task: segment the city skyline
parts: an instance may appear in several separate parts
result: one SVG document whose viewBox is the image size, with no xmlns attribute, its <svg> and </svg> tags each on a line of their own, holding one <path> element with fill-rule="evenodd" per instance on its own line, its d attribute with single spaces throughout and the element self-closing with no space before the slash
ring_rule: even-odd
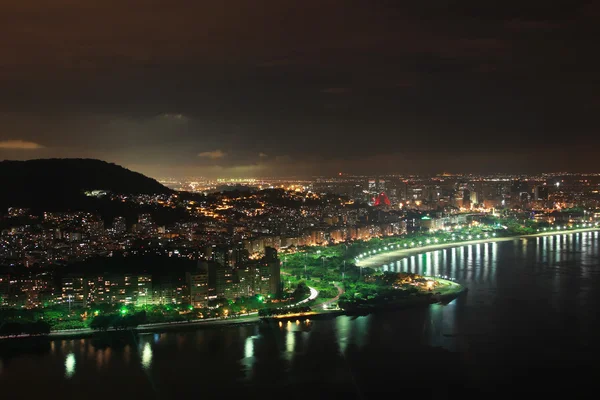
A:
<svg viewBox="0 0 600 400">
<path fill-rule="evenodd" d="M 565 393 L 581 399 L 593 392 L 600 349 L 598 307 L 600 296 L 600 170 L 597 163 L 600 92 L 599 66 L 600 0 L 432 0 L 425 2 L 382 0 L 205 0 L 0 1 L 0 385 L 7 398 L 37 399 L 55 392 L 62 400 L 223 398 L 379 399 L 417 394 L 425 398 L 488 398 Z"/>
<path fill-rule="evenodd" d="M 598 143 L 596 116 L 598 109 L 596 69 L 599 59 L 593 49 L 599 6 L 582 1 L 481 3 L 469 1 L 456 5 L 441 1 L 420 4 L 320 1 L 317 5 L 291 1 L 230 2 L 226 5 L 207 2 L 156 2 L 140 4 L 109 1 L 96 5 L 80 5 L 64 0 L 48 5 L 38 1 L 3 5 L 1 35 L 12 40 L 2 42 L 0 113 L 0 159 L 26 159 L 56 157 L 91 157 L 114 162 L 153 177 L 198 175 L 212 177 L 298 176 L 389 173 L 594 171 L 593 149 Z"/>
</svg>

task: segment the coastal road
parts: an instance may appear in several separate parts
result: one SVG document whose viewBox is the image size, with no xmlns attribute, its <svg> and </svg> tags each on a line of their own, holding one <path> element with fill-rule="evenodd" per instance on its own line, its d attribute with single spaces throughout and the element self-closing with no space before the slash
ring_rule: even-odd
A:
<svg viewBox="0 0 600 400">
<path fill-rule="evenodd" d="M 187 326 L 216 325 L 224 325 L 244 323 L 250 323 L 257 322 L 259 319 L 258 312 L 252 312 L 237 318 L 209 318 L 198 320 L 171 322 L 157 323 L 140 325 L 133 330 L 140 332 L 150 332 L 157 329 L 166 328 L 171 328 L 179 326 L 183 327 Z M 90 335 L 96 331 L 89 329 L 72 329 L 74 330 L 53 331 L 48 335 L 51 337 L 56 337 L 86 335 Z M 295 304 L 298 305 L 317 299 L 319 291 L 312 287 L 309 287 L 310 291 L 310 296 L 302 301 Z M 336 299 L 328 300 L 328 303 L 335 300 Z M 116 329 L 109 329 L 109 331 L 113 331 Z M 341 290 L 338 286 L 338 292 Z M 22 337 L 26 337 L 26 335 L 22 335 Z"/>
<path fill-rule="evenodd" d="M 309 286 L 308 286 L 310 293 L 309 297 L 295 304 L 296 305 L 298 305 L 306 303 L 312 300 L 315 300 L 318 296 L 319 291 L 314 288 Z"/>
</svg>

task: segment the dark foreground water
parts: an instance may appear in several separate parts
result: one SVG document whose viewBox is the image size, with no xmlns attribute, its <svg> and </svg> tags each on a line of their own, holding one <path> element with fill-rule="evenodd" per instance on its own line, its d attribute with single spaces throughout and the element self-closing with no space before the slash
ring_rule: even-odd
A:
<svg viewBox="0 0 600 400">
<path fill-rule="evenodd" d="M 281 327 L 257 325 L 227 327 L 134 336 L 121 345 L 105 346 L 90 339 L 54 341 L 33 352 L 16 351 L 0 359 L 0 392 L 3 398 L 117 399 L 126 398 L 221 398 L 352 399 L 412 396 L 444 398 L 492 396 L 552 395 L 571 396 L 597 390 L 600 323 L 600 233 L 592 232 L 476 245 L 437 251 L 401 260 L 383 268 L 388 270 L 421 272 L 430 275 L 446 275 L 469 287 L 469 293 L 447 305 L 384 313 L 357 318 L 341 317 L 329 320 L 285 324 Z"/>
</svg>

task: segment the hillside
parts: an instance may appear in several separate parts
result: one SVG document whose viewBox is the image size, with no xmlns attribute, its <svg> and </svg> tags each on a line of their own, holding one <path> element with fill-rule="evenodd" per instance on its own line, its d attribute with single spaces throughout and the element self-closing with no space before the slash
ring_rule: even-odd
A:
<svg viewBox="0 0 600 400">
<path fill-rule="evenodd" d="M 0 168 L 0 207 L 5 208 L 10 206 L 52 209 L 77 208 L 85 199 L 84 190 L 104 190 L 124 194 L 149 194 L 168 193 L 172 191 L 155 180 L 117 165 L 99 160 L 89 159 L 39 159 L 26 161 L 0 161 Z"/>
</svg>

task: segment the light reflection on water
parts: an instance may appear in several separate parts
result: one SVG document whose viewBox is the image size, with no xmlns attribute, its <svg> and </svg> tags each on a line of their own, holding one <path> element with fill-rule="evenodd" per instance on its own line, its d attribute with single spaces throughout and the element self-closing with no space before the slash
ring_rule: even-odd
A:
<svg viewBox="0 0 600 400">
<path fill-rule="evenodd" d="M 468 282 L 493 283 L 496 277 L 495 275 L 496 255 L 499 243 L 494 242 L 490 243 L 484 243 L 474 244 L 453 248 L 447 248 L 425 253 L 419 256 L 412 256 L 401 258 L 391 263 L 391 269 L 387 264 L 382 266 L 382 271 L 417 273 L 430 276 L 447 276 L 459 281 Z"/>
<path fill-rule="evenodd" d="M 564 350 L 581 342 L 570 340 L 577 334 L 588 334 L 588 341 L 593 341 L 595 323 L 592 304 L 599 299 L 600 276 L 598 234 L 594 233 L 539 237 L 526 241 L 519 240 L 442 249 L 422 255 L 406 257 L 387 261 L 388 270 L 396 272 L 422 272 L 433 275 L 447 275 L 469 288 L 468 294 L 448 304 L 358 317 L 343 316 L 327 320 L 285 322 L 271 326 L 254 325 L 157 334 L 141 337 L 139 347 L 95 347 L 92 340 L 52 341 L 47 350 L 39 359 L 47 363 L 27 363 L 27 354 L 10 362 L 0 360 L 0 385 L 17 391 L 16 377 L 34 375 L 47 383 L 57 378 L 51 374 L 54 365 L 64 381 L 70 385 L 85 378 L 92 380 L 101 374 L 108 384 L 135 371 L 143 377 L 144 381 L 131 380 L 137 385 L 148 387 L 148 377 L 159 384 L 170 381 L 179 382 L 172 387 L 216 384 L 217 378 L 254 382 L 258 379 L 278 379 L 296 373 L 304 379 L 315 381 L 334 370 L 319 367 L 334 362 L 338 356 L 348 363 L 360 356 L 367 359 L 372 352 L 381 349 L 384 358 L 389 349 L 396 349 L 400 355 L 390 353 L 388 357 L 401 359 L 402 346 L 413 352 L 413 345 L 436 346 L 479 356 L 486 353 L 518 355 L 516 350 L 510 353 L 515 341 L 533 346 L 543 339 L 555 346 L 565 345 Z M 563 325 L 569 325 L 568 330 L 559 331 Z M 183 366 L 175 372 L 172 365 Z M 341 371 L 348 370 L 345 363 Z M 127 363 L 130 353 L 132 361 Z"/>
<path fill-rule="evenodd" d="M 244 350 L 244 354 L 245 358 L 250 358 L 254 357 L 254 341 L 255 337 L 253 336 L 249 336 L 245 339 Z"/>
<path fill-rule="evenodd" d="M 152 364 L 153 352 L 150 342 L 146 342 L 143 346 L 143 348 L 141 358 L 141 362 L 143 369 L 147 371 L 151 368 Z"/>
<path fill-rule="evenodd" d="M 68 379 L 72 377 L 74 375 L 76 367 L 76 361 L 75 356 L 73 353 L 69 353 L 66 357 L 65 362 L 65 377 Z"/>
<path fill-rule="evenodd" d="M 342 318 L 340 317 L 335 319 L 336 325 L 336 330 L 335 330 L 340 353 L 345 354 L 349 342 L 352 338 L 352 333 L 350 329 L 350 318 Z"/>
<path fill-rule="evenodd" d="M 286 334 L 285 343 L 286 347 L 285 358 L 289 361 L 290 361 L 294 358 L 295 346 L 296 342 L 295 337 L 295 332 L 291 331 L 291 327 L 289 327 Z"/>
</svg>

